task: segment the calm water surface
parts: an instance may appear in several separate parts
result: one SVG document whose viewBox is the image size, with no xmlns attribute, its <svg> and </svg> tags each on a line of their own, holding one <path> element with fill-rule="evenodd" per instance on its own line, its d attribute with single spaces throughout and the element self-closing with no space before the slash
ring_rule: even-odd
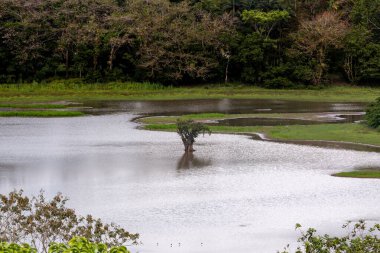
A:
<svg viewBox="0 0 380 253">
<path fill-rule="evenodd" d="M 50 196 L 60 191 L 71 198 L 69 205 L 82 214 L 90 213 L 107 221 L 114 221 L 124 226 L 131 232 L 140 232 L 143 245 L 131 248 L 133 252 L 234 252 L 238 253 L 253 252 L 275 252 L 290 242 L 295 243 L 298 235 L 294 230 L 295 223 L 316 227 L 326 233 L 341 233 L 338 229 L 345 221 L 363 219 L 380 223 L 380 181 L 336 178 L 330 176 L 331 173 L 365 166 L 380 167 L 380 153 L 372 153 L 337 150 L 255 141 L 245 136 L 215 135 L 199 138 L 194 156 L 184 157 L 181 144 L 177 134 L 136 130 L 137 125 L 129 120 L 136 116 L 128 113 L 62 119 L 0 118 L 0 193 L 6 193 L 13 189 L 24 188 L 27 194 L 35 194 L 42 188 Z"/>
<path fill-rule="evenodd" d="M 362 111 L 366 103 L 336 103 L 320 102 L 298 101 L 271 100 L 269 99 L 199 99 L 197 100 L 184 100 L 162 101 L 124 101 L 84 102 L 85 106 L 94 107 L 88 111 L 91 112 L 99 113 L 106 112 L 117 112 L 124 111 L 142 114 L 157 115 L 180 115 L 188 113 L 235 113 L 239 114 L 248 113 L 293 113 L 316 112 L 348 112 Z"/>
</svg>

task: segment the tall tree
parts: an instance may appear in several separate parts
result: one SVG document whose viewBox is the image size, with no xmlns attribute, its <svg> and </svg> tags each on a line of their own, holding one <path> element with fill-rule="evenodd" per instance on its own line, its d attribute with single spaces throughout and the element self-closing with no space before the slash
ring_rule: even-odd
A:
<svg viewBox="0 0 380 253">
<path fill-rule="evenodd" d="M 244 22 L 248 22 L 252 23 L 253 26 L 255 31 L 256 32 L 268 39 L 273 29 L 283 21 L 285 21 L 291 17 L 287 11 L 275 10 L 265 12 L 257 10 L 248 10 L 250 11 L 245 10 L 242 14 L 242 19 Z"/>
<path fill-rule="evenodd" d="M 343 40 L 349 29 L 347 22 L 341 20 L 338 14 L 332 11 L 326 11 L 311 20 L 301 21 L 300 27 L 298 31 L 292 35 L 294 42 L 294 50 L 299 53 L 308 55 L 311 59 L 315 60 L 313 83 L 318 86 L 323 80 L 324 76 L 328 70 L 327 57 L 328 50 L 340 48 L 343 46 Z"/>
</svg>

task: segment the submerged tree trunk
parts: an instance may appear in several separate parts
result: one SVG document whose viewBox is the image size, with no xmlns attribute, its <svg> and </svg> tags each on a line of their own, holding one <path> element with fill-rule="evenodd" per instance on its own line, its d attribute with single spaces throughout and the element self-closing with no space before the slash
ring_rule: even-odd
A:
<svg viewBox="0 0 380 253">
<path fill-rule="evenodd" d="M 193 148 L 193 144 L 186 144 L 185 147 L 185 152 L 187 153 L 191 153 L 195 151 Z"/>
<path fill-rule="evenodd" d="M 196 151 L 193 148 L 194 141 L 185 139 L 182 139 L 184 145 L 185 151 L 186 153 L 190 153 Z"/>
</svg>

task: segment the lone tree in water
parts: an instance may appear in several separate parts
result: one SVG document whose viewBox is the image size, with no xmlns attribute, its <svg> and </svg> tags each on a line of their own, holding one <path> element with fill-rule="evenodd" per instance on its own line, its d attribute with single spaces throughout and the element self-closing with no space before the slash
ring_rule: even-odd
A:
<svg viewBox="0 0 380 253">
<path fill-rule="evenodd" d="M 180 136 L 184 145 L 185 149 L 185 152 L 188 153 L 195 151 L 193 148 L 193 144 L 195 143 L 195 140 L 201 133 L 204 134 L 206 133 L 211 134 L 211 130 L 205 125 L 201 123 L 197 122 L 195 122 L 192 120 L 178 120 L 177 123 L 177 132 Z"/>
</svg>

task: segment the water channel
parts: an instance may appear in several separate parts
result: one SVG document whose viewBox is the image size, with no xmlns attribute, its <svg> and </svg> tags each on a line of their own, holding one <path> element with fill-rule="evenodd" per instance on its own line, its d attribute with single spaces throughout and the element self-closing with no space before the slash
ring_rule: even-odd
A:
<svg viewBox="0 0 380 253">
<path fill-rule="evenodd" d="M 177 252 L 232 252 L 236 253 L 255 252 L 275 252 L 290 243 L 295 247 L 298 234 L 294 229 L 296 223 L 317 228 L 324 233 L 339 234 L 345 232 L 339 229 L 346 221 L 364 219 L 371 222 L 380 222 L 380 185 L 378 180 L 337 178 L 329 175 L 337 172 L 350 170 L 361 167 L 380 167 L 380 153 L 332 149 L 258 141 L 246 136 L 216 134 L 199 138 L 194 156 L 184 156 L 181 142 L 175 133 L 156 132 L 139 130 L 132 119 L 141 114 L 166 115 L 201 112 L 245 113 L 263 112 L 359 112 L 363 110 L 363 104 L 343 103 L 323 103 L 258 100 L 198 100 L 200 101 L 110 102 L 85 104 L 94 115 L 76 118 L 0 118 L 0 194 L 22 188 L 28 194 L 35 194 L 43 188 L 50 197 L 59 191 L 70 198 L 69 205 L 82 214 L 90 213 L 109 222 L 113 221 L 125 227 L 131 232 L 140 232 L 142 245 L 130 247 L 133 252 L 154 252 L 158 253 Z"/>
</svg>

